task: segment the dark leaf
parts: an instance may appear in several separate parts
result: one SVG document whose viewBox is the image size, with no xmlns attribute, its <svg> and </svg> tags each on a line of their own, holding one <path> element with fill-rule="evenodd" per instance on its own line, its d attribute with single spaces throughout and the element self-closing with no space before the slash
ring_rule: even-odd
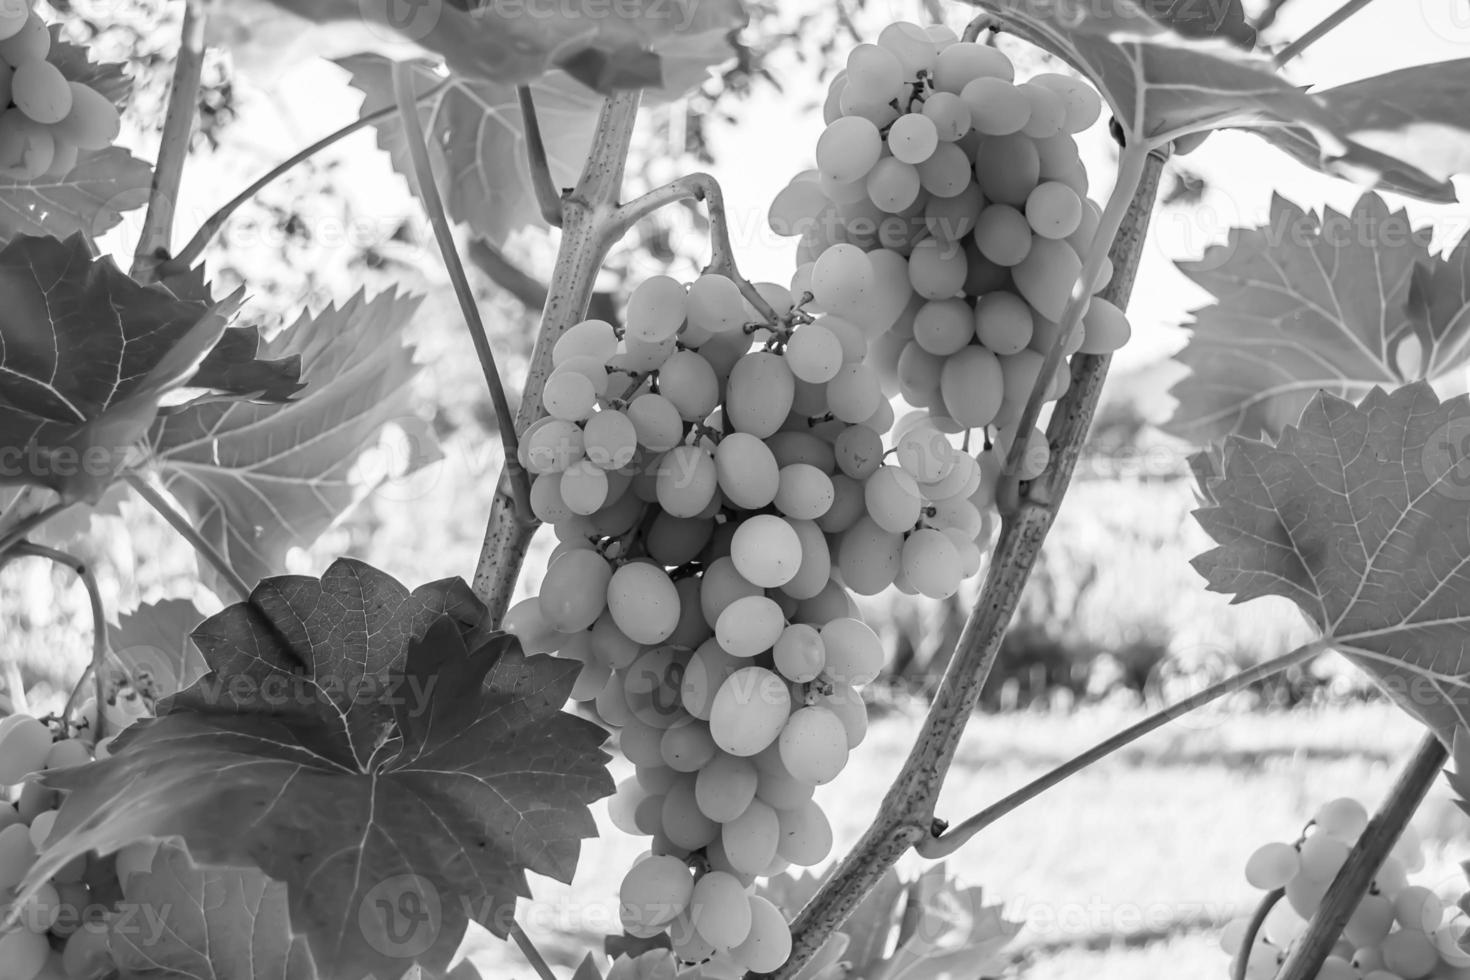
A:
<svg viewBox="0 0 1470 980">
<path fill-rule="evenodd" d="M 315 980 L 318 973 L 304 938 L 291 932 L 285 886 L 252 869 L 201 868 L 194 865 L 185 851 L 172 845 L 159 847 L 150 873 L 130 875 L 123 885 L 124 906 L 109 921 L 109 949 L 124 980 Z"/>
<path fill-rule="evenodd" d="M 513 637 L 484 631 L 484 609 L 459 579 L 432 583 L 411 592 L 390 577 L 358 561 L 336 561 L 320 580 L 293 575 L 264 581 L 250 597 L 207 620 L 193 635 L 211 669 L 197 684 L 161 704 L 162 715 L 124 731 L 108 760 L 48 775 L 48 784 L 68 791 L 49 846 L 33 868 L 26 888 L 34 889 L 79 853 L 112 851 L 139 838 L 180 837 L 200 865 L 256 866 L 287 889 L 292 929 L 306 936 L 316 962 L 331 963 L 336 976 L 398 976 L 413 962 L 435 975 L 444 973 L 471 919 L 504 937 L 518 897 L 529 896 L 525 870 L 570 882 L 582 839 L 596 834 L 588 804 L 612 791 L 599 726 L 561 712 L 578 670 L 570 661 L 522 655 Z"/>
<path fill-rule="evenodd" d="M 121 272 L 109 258 L 94 259 L 80 234 L 66 239 L 22 237 L 0 250 L 0 442 L 10 457 L 0 469 L 0 484 L 38 484 L 58 491 L 65 499 L 97 501 L 154 420 L 164 398 L 183 385 L 224 332 L 225 318 L 204 304 L 180 301 L 162 287 L 141 285 Z"/>
</svg>

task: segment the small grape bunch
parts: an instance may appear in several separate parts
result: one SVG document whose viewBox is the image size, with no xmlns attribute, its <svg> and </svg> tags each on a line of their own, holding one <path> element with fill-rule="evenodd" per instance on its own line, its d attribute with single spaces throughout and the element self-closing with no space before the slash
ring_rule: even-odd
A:
<svg viewBox="0 0 1470 980">
<path fill-rule="evenodd" d="M 1367 893 L 1353 912 L 1317 976 L 1319 980 L 1413 980 L 1470 977 L 1470 953 L 1460 945 L 1467 924 L 1448 915 L 1443 901 L 1433 890 L 1410 882 L 1409 875 L 1424 868 L 1421 842 L 1412 827 L 1407 829 L 1378 871 Z M 1272 907 L 1257 935 L 1249 938 L 1249 916 L 1233 920 L 1221 931 L 1221 948 L 1232 957 L 1231 976 L 1239 975 L 1242 957 L 1247 980 L 1269 980 L 1277 976 L 1369 821 L 1366 809 L 1356 799 L 1338 798 L 1323 804 L 1296 843 L 1272 842 L 1258 847 L 1246 861 L 1245 874 L 1250 885 L 1268 892 L 1281 888 L 1284 900 Z"/>
<path fill-rule="evenodd" d="M 102 149 L 113 143 L 121 129 L 118 110 L 108 98 L 85 83 L 68 79 L 60 67 L 50 59 L 54 55 L 52 33 L 34 10 L 13 3 L 0 5 L 0 175 L 22 182 L 63 178 L 74 168 L 82 152 Z"/>
</svg>

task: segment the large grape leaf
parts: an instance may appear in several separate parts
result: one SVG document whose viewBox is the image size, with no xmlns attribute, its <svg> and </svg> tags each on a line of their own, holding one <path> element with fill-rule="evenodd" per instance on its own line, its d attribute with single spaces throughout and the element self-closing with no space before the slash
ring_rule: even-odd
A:
<svg viewBox="0 0 1470 980">
<path fill-rule="evenodd" d="M 120 615 L 117 624 L 108 624 L 109 651 L 127 674 L 126 681 L 154 703 L 193 684 L 205 671 L 206 665 L 189 637 L 205 618 L 191 600 L 175 598 L 140 605 L 136 609 Z"/>
<path fill-rule="evenodd" d="M 51 837 L 23 887 L 32 891 L 75 856 L 94 849 L 105 854 L 138 839 L 179 837 L 202 866 L 256 867 L 286 887 L 292 928 L 306 937 L 316 963 L 332 964 L 333 976 L 397 978 L 412 964 L 441 977 L 472 920 L 505 937 L 518 897 L 528 897 L 527 869 L 569 883 L 584 839 L 597 833 L 588 804 L 612 792 L 601 727 L 562 712 L 579 667 L 562 659 L 524 656 L 512 635 L 486 631 L 483 607 L 460 579 L 432 583 L 411 591 L 371 566 L 344 558 L 319 579 L 290 575 L 262 581 L 250 598 L 208 619 L 193 635 L 211 670 L 197 684 L 162 703 L 160 717 L 136 724 L 120 735 L 108 760 L 47 774 L 47 785 L 68 791 Z"/>
<path fill-rule="evenodd" d="M 514 85 L 453 77 L 444 89 L 419 105 L 435 174 L 451 219 L 467 224 L 476 235 L 501 245 L 511 233 L 541 222 L 531 183 L 522 122 Z M 573 185 L 590 148 L 594 123 L 601 100 L 562 72 L 545 77 L 532 87 L 552 176 L 557 186 Z M 366 95 L 360 112 L 364 115 L 393 104 L 392 61 L 377 55 L 360 55 L 342 59 L 340 64 L 351 73 L 351 84 Z M 395 169 L 416 187 L 401 124 L 395 116 L 376 124 L 378 145 L 388 153 Z M 426 91 L 444 81 L 427 62 L 412 63 L 416 91 Z"/>
<path fill-rule="evenodd" d="M 1127 137 L 1158 145 L 1188 134 L 1227 127 L 1256 129 L 1298 124 L 1321 134 L 1330 151 L 1337 148 L 1335 119 L 1319 102 L 1276 74 L 1270 60 L 1262 54 L 1246 50 L 1204 30 L 1212 21 L 1199 22 L 1185 15 L 1196 5 L 1186 4 L 1159 11 L 1180 30 L 1174 30 L 1149 13 L 1164 5 L 1133 0 L 974 0 L 1007 29 L 1068 62 L 1097 85 Z"/>
<path fill-rule="evenodd" d="M 409 383 L 418 370 L 401 334 L 417 307 L 418 300 L 387 291 L 368 301 L 361 292 L 340 307 L 330 306 L 315 316 L 303 314 L 294 325 L 264 344 L 266 358 L 300 357 L 305 388 L 295 400 L 281 405 L 210 402 L 194 405 L 157 420 L 147 440 L 163 482 L 200 529 L 248 583 L 281 571 L 288 548 L 309 545 L 370 489 L 353 483 L 352 470 L 362 451 L 375 443 L 384 427 L 392 423 L 404 432 L 411 447 L 407 471 L 439 458 L 431 428 L 412 411 Z M 219 584 L 209 566 L 200 564 L 201 573 L 212 587 Z"/>
<path fill-rule="evenodd" d="M 552 6 L 523 0 L 273 0 L 275 6 L 332 29 L 345 22 L 366 28 L 367 40 L 408 40 L 443 57 L 456 75 L 513 85 L 531 82 L 558 68 L 568 70 L 582 82 L 604 93 L 620 88 L 667 88 L 677 96 L 702 81 L 710 67 L 735 57 L 731 36 L 748 21 L 741 0 L 627 0 L 613 7 L 599 0 L 573 0 Z M 375 50 L 382 45 L 368 43 L 362 50 Z"/>
<path fill-rule="evenodd" d="M 1219 301 L 1196 312 L 1189 342 L 1176 358 L 1192 372 L 1170 391 L 1180 402 L 1165 429 L 1200 445 L 1237 431 L 1245 436 L 1275 435 L 1297 418 L 1318 389 L 1357 399 L 1375 385 L 1395 386 L 1405 380 L 1397 353 L 1407 337 L 1420 335 L 1409 303 L 1417 266 L 1429 263 L 1428 230 L 1415 231 L 1405 211 L 1390 211 L 1376 194 L 1362 196 L 1348 215 L 1327 208 L 1321 217 L 1274 196 L 1268 226 L 1231 229 L 1227 243 L 1211 247 L 1199 261 L 1179 263 L 1185 273 Z M 1425 363 L 1440 370 L 1450 345 L 1460 342 L 1461 327 L 1446 327 L 1443 344 L 1431 341 Z M 1448 281 L 1435 291 L 1447 295 L 1458 290 Z"/>
<path fill-rule="evenodd" d="M 122 212 L 145 204 L 152 174 L 151 167 L 119 146 L 81 152 L 75 167 L 63 177 L 23 181 L 0 176 L 0 244 L 22 234 L 67 236 L 79 231 L 95 237 L 119 224 Z M 49 58 L 70 79 L 87 84 L 112 100 L 121 110 L 131 96 L 131 81 L 118 64 L 90 62 L 85 49 L 59 39 L 60 26 L 52 26 L 52 48 Z"/>
<path fill-rule="evenodd" d="M 1293 600 L 1333 646 L 1374 677 L 1399 705 L 1450 742 L 1456 727 L 1470 723 L 1470 398 L 1460 396 L 1441 402 L 1430 385 L 1421 380 L 1387 393 L 1376 387 L 1358 405 L 1325 392 L 1313 399 L 1297 425 L 1287 427 L 1276 444 L 1233 436 L 1226 442 L 1223 475 L 1208 482 L 1207 494 L 1215 502 L 1196 512 L 1197 519 L 1219 546 L 1193 560 L 1211 590 L 1231 595 L 1236 603 L 1272 594 Z"/>
<path fill-rule="evenodd" d="M 67 500 L 98 500 L 157 415 L 161 400 L 183 385 L 223 334 L 226 319 L 203 303 L 181 301 L 161 287 L 141 285 L 121 272 L 109 257 L 93 258 L 81 234 L 64 240 L 24 236 L 0 249 L 0 454 L 0 484 L 36 484 L 56 490 Z"/>
<path fill-rule="evenodd" d="M 1347 152 L 1328 166 L 1329 171 L 1351 177 L 1359 170 L 1378 171 L 1383 175 L 1379 186 L 1429 200 L 1450 203 L 1456 199 L 1449 177 L 1470 171 L 1470 112 L 1463 94 L 1470 88 L 1470 58 L 1406 68 L 1312 93 L 1342 122 L 1339 133 L 1347 142 Z M 1322 158 L 1321 148 L 1311 133 L 1294 127 L 1262 133 L 1266 138 L 1309 165 L 1317 166 Z"/>
<path fill-rule="evenodd" d="M 254 869 L 199 868 L 183 849 L 173 846 L 158 847 L 150 872 L 130 875 L 122 883 L 123 903 L 108 923 L 110 952 L 123 980 L 316 980 L 318 973 L 305 939 L 291 932 L 286 887 Z"/>
</svg>

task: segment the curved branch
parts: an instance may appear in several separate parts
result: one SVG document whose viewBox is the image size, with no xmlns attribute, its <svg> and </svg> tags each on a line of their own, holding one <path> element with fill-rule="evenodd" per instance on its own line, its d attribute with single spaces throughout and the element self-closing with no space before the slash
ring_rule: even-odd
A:
<svg viewBox="0 0 1470 980">
<path fill-rule="evenodd" d="M 97 726 L 96 739 L 100 740 L 104 735 L 103 706 L 105 702 L 105 665 L 109 650 L 105 613 L 97 580 L 90 566 L 74 556 L 62 551 L 30 542 L 22 542 L 14 548 L 17 555 L 45 558 L 76 573 L 88 594 L 94 628 L 93 648 L 89 670 L 93 680 L 97 711 Z M 68 709 L 76 697 L 75 690 L 68 701 Z"/>
<path fill-rule="evenodd" d="M 272 168 L 237 194 L 218 209 L 200 226 L 186 245 L 173 258 L 159 265 L 160 274 L 165 276 L 186 270 L 199 258 L 237 210 L 252 199 L 267 186 L 301 163 L 357 131 L 376 124 L 398 114 L 399 110 L 395 103 L 371 112 L 325 136 L 294 154 Z M 421 103 L 433 97 L 450 84 L 448 79 L 421 93 L 415 101 Z"/>
<path fill-rule="evenodd" d="M 560 194 L 551 175 L 548 157 L 541 131 L 532 93 L 528 86 L 517 86 L 517 96 L 523 124 L 528 164 L 534 193 L 543 220 L 551 227 L 560 228 L 563 222 L 563 208 Z"/>
<path fill-rule="evenodd" d="M 411 66 L 397 61 L 392 68 L 393 87 L 416 184 L 478 357 L 495 410 L 505 456 L 505 472 L 515 504 L 515 515 L 523 522 L 534 522 L 530 501 L 530 478 L 519 462 L 517 431 L 491 344 L 472 289 L 469 284 L 435 180 L 421 121 L 416 110 Z"/>
<path fill-rule="evenodd" d="M 987 580 L 937 690 L 920 735 L 864 837 L 839 864 L 793 923 L 793 953 L 775 977 L 788 980 L 812 957 L 896 861 L 933 832 L 935 803 L 965 726 L 973 712 L 1023 588 L 1068 485 L 1092 420 L 1111 359 L 1088 355 L 1073 360 L 1073 385 L 1055 407 L 1048 432 L 1055 458 L 1045 474 L 1030 484 L 1018 513 L 1006 519 L 990 563 Z M 1164 153 L 1151 154 L 1123 225 L 1111 248 L 1116 273 L 1102 295 L 1125 307 L 1136 273 L 1164 161 Z"/>
<path fill-rule="evenodd" d="M 1285 892 L 1282 887 L 1266 893 L 1258 904 L 1249 921 L 1232 972 L 1232 980 L 1247 980 L 1247 970 L 1251 952 L 1269 914 L 1284 896 Z"/>
<path fill-rule="evenodd" d="M 1155 713 L 1108 738 L 939 835 L 919 842 L 916 850 L 923 857 L 934 860 L 952 854 L 981 830 L 1048 790 L 1111 754 L 1168 723 L 1218 699 L 1312 658 L 1331 646 L 1326 641 L 1318 640 L 1299 647 L 1283 655 L 1247 669 Z"/>
</svg>

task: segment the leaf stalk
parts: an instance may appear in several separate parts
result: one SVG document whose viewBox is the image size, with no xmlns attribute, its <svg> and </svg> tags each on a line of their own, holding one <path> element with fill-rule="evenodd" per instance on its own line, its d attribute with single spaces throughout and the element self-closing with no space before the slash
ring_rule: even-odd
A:
<svg viewBox="0 0 1470 980">
<path fill-rule="evenodd" d="M 251 588 L 213 544 L 206 539 L 142 473 L 130 471 L 124 474 L 124 479 L 144 501 L 148 503 L 237 593 L 240 600 L 249 600 Z"/>
<path fill-rule="evenodd" d="M 533 191 L 543 220 L 551 227 L 560 228 L 563 222 L 563 208 L 560 194 L 551 175 L 549 161 L 542 134 L 532 92 L 527 85 L 517 86 L 517 97 L 522 118 L 527 156 Z"/>
</svg>

